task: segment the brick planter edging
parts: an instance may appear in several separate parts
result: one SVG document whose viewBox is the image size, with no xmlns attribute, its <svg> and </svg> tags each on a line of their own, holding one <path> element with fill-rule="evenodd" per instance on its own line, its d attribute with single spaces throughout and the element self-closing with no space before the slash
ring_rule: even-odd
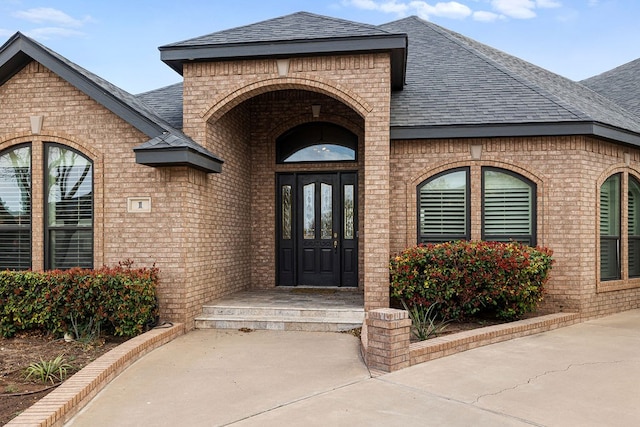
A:
<svg viewBox="0 0 640 427">
<path fill-rule="evenodd" d="M 516 338 L 535 334 L 574 324 L 580 322 L 580 315 L 576 313 L 556 313 L 523 320 L 476 329 L 457 333 L 411 344 L 409 349 L 410 355 L 410 366 L 425 362 L 471 349 Z"/>
<path fill-rule="evenodd" d="M 153 329 L 129 340 L 103 355 L 73 375 L 56 389 L 34 404 L 12 420 L 5 426 L 10 427 L 26 426 L 35 427 L 56 427 L 61 426 L 84 407 L 89 401 L 113 379 L 134 362 L 147 353 L 185 333 L 184 324 L 175 324 L 169 327 Z"/>
</svg>

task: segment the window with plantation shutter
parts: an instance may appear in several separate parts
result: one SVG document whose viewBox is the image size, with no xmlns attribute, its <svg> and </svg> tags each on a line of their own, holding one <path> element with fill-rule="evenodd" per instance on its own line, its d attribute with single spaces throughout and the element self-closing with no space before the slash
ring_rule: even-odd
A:
<svg viewBox="0 0 640 427">
<path fill-rule="evenodd" d="M 31 268 L 31 146 L 23 145 L 5 151 L 0 154 L 0 270 L 25 270 Z"/>
<path fill-rule="evenodd" d="M 629 277 L 640 277 L 640 183 L 637 178 L 629 175 L 628 190 L 628 263 Z"/>
<path fill-rule="evenodd" d="M 609 177 L 602 185 L 600 191 L 600 272 L 601 280 L 614 280 L 621 278 L 620 263 L 620 233 L 621 205 L 620 200 L 621 190 L 621 175 L 617 174 Z"/>
<path fill-rule="evenodd" d="M 74 267 L 93 268 L 93 165 L 90 160 L 78 152 L 70 148 L 55 144 L 45 144 L 46 178 L 46 201 L 45 212 L 46 218 L 45 225 L 47 237 L 45 249 L 46 269 L 66 269 Z"/>
<path fill-rule="evenodd" d="M 418 239 L 420 243 L 433 243 L 457 240 L 469 240 L 470 235 L 469 218 L 469 168 L 464 168 L 444 172 L 422 183 L 418 188 Z"/>
<path fill-rule="evenodd" d="M 482 239 L 490 241 L 517 241 L 530 245 L 535 245 L 535 184 L 523 177 L 512 172 L 491 168 L 483 168 L 482 182 L 483 180 L 482 209 Z"/>
</svg>

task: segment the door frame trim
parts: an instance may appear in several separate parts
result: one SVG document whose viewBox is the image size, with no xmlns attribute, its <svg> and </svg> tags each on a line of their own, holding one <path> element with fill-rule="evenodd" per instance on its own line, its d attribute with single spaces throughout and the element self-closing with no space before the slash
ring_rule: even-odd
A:
<svg viewBox="0 0 640 427">
<path fill-rule="evenodd" d="M 359 236 L 359 205 L 358 195 L 359 191 L 358 170 L 323 170 L 313 171 L 306 170 L 302 171 L 284 171 L 275 173 L 275 214 L 275 260 L 275 287 L 292 287 L 303 286 L 299 284 L 298 255 L 299 248 L 296 233 L 296 223 L 299 214 L 297 199 L 291 203 L 292 239 L 291 237 L 294 265 L 290 283 L 281 283 L 281 269 L 282 219 L 282 205 L 281 186 L 286 184 L 281 182 L 281 177 L 291 176 L 289 180 L 292 185 L 292 193 L 295 197 L 297 193 L 298 177 L 302 175 L 336 175 L 340 193 L 338 197 L 340 201 L 338 214 L 342 216 L 344 195 L 342 175 L 349 174 L 353 176 L 354 194 L 354 225 L 355 233 L 354 244 L 355 248 L 354 273 L 355 278 L 352 284 L 345 285 L 344 275 L 345 277 L 343 256 L 344 240 L 343 232 L 340 233 L 340 239 L 339 274 L 340 278 L 339 283 L 336 287 L 345 288 L 357 288 L 359 284 L 359 263 L 360 259 Z M 323 288 L 326 286 L 317 286 Z"/>
</svg>

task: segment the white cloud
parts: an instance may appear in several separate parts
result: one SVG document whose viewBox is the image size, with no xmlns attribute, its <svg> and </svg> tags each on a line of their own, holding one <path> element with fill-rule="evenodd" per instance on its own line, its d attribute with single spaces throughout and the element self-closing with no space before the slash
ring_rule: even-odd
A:
<svg viewBox="0 0 640 427">
<path fill-rule="evenodd" d="M 500 13 L 512 18 L 521 19 L 530 19 L 536 17 L 535 9 L 536 3 L 532 0 L 492 0 L 491 3 L 494 9 Z"/>
<path fill-rule="evenodd" d="M 72 37 L 85 35 L 82 32 L 72 29 L 57 27 L 43 27 L 27 31 L 26 34 L 30 37 L 41 39 L 49 39 L 55 37 Z"/>
<path fill-rule="evenodd" d="M 493 11 L 474 11 L 468 6 L 457 1 L 449 1 L 433 3 L 422 0 L 342 0 L 342 4 L 366 10 L 372 10 L 404 16 L 410 14 L 416 14 L 424 19 L 428 20 L 434 17 L 440 17 L 456 19 L 464 19 L 471 16 L 475 21 L 486 22 L 493 22 L 510 18 L 517 19 L 531 19 L 537 16 L 536 9 L 544 9 L 559 8 L 563 6 L 560 0 L 467 0 L 473 4 L 486 3 L 491 3 Z M 591 6 L 600 0 L 589 0 Z"/>
<path fill-rule="evenodd" d="M 10 30 L 0 28 L 0 37 L 8 37 L 16 33 Z"/>
<path fill-rule="evenodd" d="M 499 19 L 504 19 L 504 16 L 492 12 L 484 11 L 477 11 L 473 13 L 473 18 L 475 21 L 484 22 L 493 22 Z"/>
<path fill-rule="evenodd" d="M 408 5 L 415 10 L 419 16 L 427 20 L 432 16 L 443 17 L 457 19 L 464 19 L 472 14 L 472 10 L 467 6 L 454 1 L 447 2 L 445 3 L 441 2 L 431 5 L 423 1 L 413 1 Z"/>
<path fill-rule="evenodd" d="M 79 28 L 92 19 L 88 16 L 80 20 L 76 19 L 61 11 L 53 8 L 41 7 L 21 11 L 17 11 L 12 14 L 14 17 L 26 20 L 38 24 L 49 23 L 64 27 Z"/>
</svg>

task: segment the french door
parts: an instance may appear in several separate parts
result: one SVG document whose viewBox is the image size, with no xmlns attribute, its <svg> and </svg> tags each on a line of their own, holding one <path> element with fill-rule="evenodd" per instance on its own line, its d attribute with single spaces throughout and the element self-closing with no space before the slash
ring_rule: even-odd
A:
<svg viewBox="0 0 640 427">
<path fill-rule="evenodd" d="M 358 261 L 357 238 L 357 180 L 355 171 L 317 174 L 299 173 L 277 174 L 277 222 L 276 226 L 277 238 L 277 278 L 279 286 L 357 286 L 357 269 Z"/>
</svg>

